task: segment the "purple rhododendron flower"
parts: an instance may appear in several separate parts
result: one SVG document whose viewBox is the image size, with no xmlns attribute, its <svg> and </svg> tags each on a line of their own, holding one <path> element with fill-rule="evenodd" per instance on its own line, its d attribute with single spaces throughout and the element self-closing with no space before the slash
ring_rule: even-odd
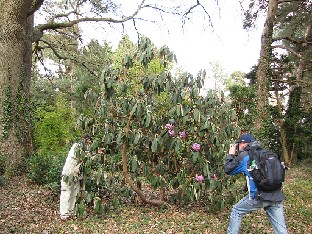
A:
<svg viewBox="0 0 312 234">
<path fill-rule="evenodd" d="M 197 175 L 196 173 L 195 180 L 199 182 L 203 182 L 204 180 L 204 176 L 202 175 Z"/>
<path fill-rule="evenodd" d="M 166 123 L 165 128 L 169 130 L 173 130 L 173 125 L 171 124 L 167 124 Z"/>
<path fill-rule="evenodd" d="M 184 130 L 183 132 L 179 132 L 180 138 L 185 138 L 186 136 L 186 134 Z"/>
<path fill-rule="evenodd" d="M 193 143 L 192 145 L 192 149 L 197 152 L 200 150 L 200 144 L 196 143 Z"/>
<path fill-rule="evenodd" d="M 175 134 L 174 130 L 169 130 L 168 132 L 170 136 L 174 136 Z"/>
<path fill-rule="evenodd" d="M 211 179 L 216 180 L 217 180 L 217 176 L 214 174 L 212 174 L 211 177 Z"/>
</svg>

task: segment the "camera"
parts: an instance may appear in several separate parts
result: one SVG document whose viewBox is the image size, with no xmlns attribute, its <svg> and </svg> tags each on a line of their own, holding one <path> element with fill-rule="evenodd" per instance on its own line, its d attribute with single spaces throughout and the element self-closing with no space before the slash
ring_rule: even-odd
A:
<svg viewBox="0 0 312 234">
<path fill-rule="evenodd" d="M 239 143 L 235 143 L 236 149 L 236 154 L 234 155 L 238 155 L 239 153 Z"/>
<path fill-rule="evenodd" d="M 237 156 L 239 153 L 239 143 L 235 143 L 231 145 L 233 146 L 231 147 L 235 146 L 235 154 L 233 155 Z"/>
</svg>

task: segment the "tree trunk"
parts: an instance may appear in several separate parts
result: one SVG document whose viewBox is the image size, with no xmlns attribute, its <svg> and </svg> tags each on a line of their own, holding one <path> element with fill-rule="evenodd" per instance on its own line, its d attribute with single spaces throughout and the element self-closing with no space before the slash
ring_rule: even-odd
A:
<svg viewBox="0 0 312 234">
<path fill-rule="evenodd" d="M 154 205 L 159 206 L 165 203 L 163 199 L 164 197 L 164 193 L 163 189 L 161 189 L 160 194 L 160 198 L 159 200 L 153 199 L 152 200 L 147 198 L 142 191 L 138 188 L 130 177 L 127 168 L 127 158 L 126 154 L 127 150 L 127 143 L 125 142 L 123 143 L 122 152 L 123 171 L 123 175 L 124 177 L 126 182 L 141 199 L 144 203 Z"/>
<path fill-rule="evenodd" d="M 269 84 L 268 80 L 270 75 L 271 51 L 272 36 L 273 32 L 274 19 L 275 19 L 278 2 L 277 0 L 269 0 L 268 7 L 267 15 L 262 34 L 261 41 L 261 46 L 259 62 L 257 73 L 257 103 L 258 113 L 259 117 L 262 116 L 266 112 L 268 103 L 268 98 L 269 90 L 268 86 Z M 255 129 L 259 130 L 263 127 L 264 119 L 260 118 L 256 118 Z"/>
<path fill-rule="evenodd" d="M 160 199 L 158 200 L 152 199 L 152 200 L 147 198 L 144 194 L 135 184 L 129 175 L 127 167 L 128 166 L 127 155 L 127 143 L 128 142 L 124 141 L 122 147 L 122 157 L 123 171 L 123 175 L 125 179 L 126 182 L 141 199 L 143 202 L 149 204 L 159 206 L 166 203 L 163 201 L 164 195 L 164 191 L 165 190 L 161 189 L 160 194 Z M 130 130 L 131 118 L 132 118 L 131 114 L 130 114 L 127 125 L 125 129 L 126 137 L 128 137 L 128 134 Z"/>
<path fill-rule="evenodd" d="M 285 117 L 286 121 L 286 130 L 290 136 L 287 140 L 287 147 L 288 153 L 283 155 L 289 157 L 284 159 L 289 166 L 297 161 L 297 146 L 294 140 L 298 133 L 297 126 L 300 121 L 301 116 L 297 114 L 300 113 L 300 109 L 302 105 L 302 99 L 303 87 L 298 82 L 290 86 L 290 91 L 288 103 L 288 107 L 286 111 Z M 302 45 L 301 51 L 299 51 L 300 56 L 298 64 L 295 71 L 294 76 L 296 77 L 296 81 L 302 81 L 304 76 L 304 71 L 306 66 L 309 62 L 309 53 L 311 45 L 304 43 Z M 306 42 L 310 41 L 312 37 L 312 21 L 311 19 L 305 31 L 304 38 Z"/>
<path fill-rule="evenodd" d="M 33 26 L 33 16 L 27 16 L 32 4 L 32 0 L 17 1 L 19 0 L 0 0 L 1 13 L 0 22 L 0 114 L 0 155 L 6 163 L 5 167 L 6 175 L 9 176 L 17 173 L 23 163 L 23 159 L 31 152 L 32 148 L 31 119 L 29 109 L 29 96 L 31 79 L 32 49 L 31 37 Z"/>
</svg>

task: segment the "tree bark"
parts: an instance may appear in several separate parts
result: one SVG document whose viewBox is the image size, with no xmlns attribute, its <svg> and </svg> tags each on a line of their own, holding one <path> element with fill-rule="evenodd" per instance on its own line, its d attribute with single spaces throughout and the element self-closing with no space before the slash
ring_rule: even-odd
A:
<svg viewBox="0 0 312 234">
<path fill-rule="evenodd" d="M 280 133 L 281 135 L 280 140 L 282 148 L 282 159 L 288 167 L 289 165 L 290 167 L 290 156 L 288 152 L 287 145 L 287 136 L 285 126 L 285 122 L 282 116 L 283 116 L 282 109 L 282 105 L 279 98 L 278 87 L 275 87 L 275 93 L 277 106 L 278 112 L 279 118 L 278 116 L 278 121 L 280 129 Z"/>
<path fill-rule="evenodd" d="M 22 1 L 16 0 L 0 0 L 1 11 L 0 24 L 0 52 L 1 56 L 0 63 L 0 155 L 5 161 L 6 175 L 9 176 L 17 173 L 24 158 L 32 151 L 31 122 L 29 108 L 29 96 L 31 80 L 32 50 L 31 36 L 33 27 L 33 15 L 27 16 L 28 11 L 31 10 L 32 0 L 26 0 Z"/>
<path fill-rule="evenodd" d="M 260 55 L 257 73 L 257 103 L 258 113 L 260 117 L 266 110 L 268 103 L 269 84 L 268 80 L 270 75 L 271 51 L 272 38 L 274 21 L 276 14 L 278 2 L 277 0 L 269 0 L 267 14 L 262 34 L 261 39 L 261 46 Z M 264 119 L 260 118 L 256 118 L 255 129 L 259 130 L 263 127 L 263 123 Z"/>
<path fill-rule="evenodd" d="M 163 199 L 164 195 L 164 193 L 163 189 L 161 189 L 160 194 L 160 199 L 158 200 L 154 199 L 152 200 L 147 198 L 142 191 L 138 188 L 130 177 L 127 168 L 127 158 L 126 154 L 127 150 L 127 143 L 125 142 L 123 143 L 122 152 L 123 171 L 123 175 L 127 184 L 132 188 L 134 192 L 136 192 L 143 202 L 149 204 L 159 206 L 165 203 Z"/>
<path fill-rule="evenodd" d="M 306 29 L 305 30 L 304 39 L 306 43 L 303 43 L 303 46 L 301 54 L 300 52 L 299 63 L 295 72 L 296 81 L 302 81 L 304 76 L 304 71 L 306 67 L 310 60 L 309 53 L 311 46 L 311 44 L 307 43 L 307 42 L 311 41 L 312 37 L 312 18 L 310 18 L 309 24 L 308 24 Z M 289 102 L 291 101 L 296 102 L 296 106 L 300 106 L 302 99 L 301 100 L 302 92 L 302 87 L 301 87 L 297 84 L 290 87 L 290 91 L 291 93 L 296 92 L 300 92 L 300 96 L 301 97 L 296 100 L 289 100 Z M 296 162 L 297 160 L 297 156 L 296 147 L 295 143 L 290 145 L 289 146 L 290 157 L 289 160 L 290 164 Z M 292 95 L 289 96 L 292 97 Z"/>
<path fill-rule="evenodd" d="M 165 203 L 163 199 L 164 197 L 164 191 L 165 190 L 161 189 L 160 194 L 160 199 L 158 200 L 154 199 L 152 200 L 147 198 L 142 191 L 138 188 L 130 177 L 128 171 L 127 167 L 128 163 L 127 158 L 127 143 L 128 142 L 124 141 L 122 147 L 122 157 L 123 171 L 123 175 L 124 177 L 126 182 L 141 199 L 143 202 L 149 204 L 159 206 Z M 130 125 L 132 116 L 130 114 L 127 125 L 125 129 L 126 137 L 128 137 L 128 134 L 130 130 Z"/>
<path fill-rule="evenodd" d="M 281 139 L 283 158 L 287 166 L 290 166 L 297 161 L 296 143 L 293 138 L 297 133 L 297 125 L 300 120 L 295 115 L 300 112 L 301 101 L 302 93 L 302 84 L 298 82 L 303 80 L 305 67 L 309 60 L 309 56 L 308 53 L 310 45 L 307 43 L 303 43 L 301 51 L 296 51 L 298 52 L 292 54 L 297 56 L 299 61 L 293 76 L 297 78 L 295 84 L 291 84 L 288 103 L 288 107 L 285 115 L 283 119 L 280 119 Z M 305 31 L 304 38 L 304 42 L 309 42 L 312 37 L 312 21 L 311 19 Z M 282 109 L 278 105 L 280 114 L 282 117 Z M 287 132 L 291 136 L 287 138 Z M 292 122 L 287 120 L 292 119 Z"/>
</svg>

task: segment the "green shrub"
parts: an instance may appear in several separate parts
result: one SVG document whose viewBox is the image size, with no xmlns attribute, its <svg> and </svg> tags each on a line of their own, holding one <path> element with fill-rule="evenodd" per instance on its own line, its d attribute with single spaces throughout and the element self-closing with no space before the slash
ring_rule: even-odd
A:
<svg viewBox="0 0 312 234">
<path fill-rule="evenodd" d="M 67 102 L 59 97 L 56 106 L 46 106 L 38 108 L 35 113 L 35 127 L 34 136 L 38 154 L 49 154 L 51 153 L 58 154 L 64 150 L 64 148 L 71 144 L 75 140 L 79 134 L 75 129 L 76 120 L 72 110 Z"/>
<path fill-rule="evenodd" d="M 32 180 L 32 181 L 42 185 L 55 183 L 59 184 L 60 180 L 61 173 L 64 163 L 66 159 L 66 155 L 64 154 L 55 155 L 47 154 L 43 155 L 39 154 L 33 154 L 28 161 L 28 172 L 27 174 L 28 178 Z"/>
<path fill-rule="evenodd" d="M 37 183 L 42 185 L 59 184 L 61 172 L 63 166 L 68 152 L 68 146 L 72 144 L 80 133 L 75 130 L 75 118 L 74 113 L 67 101 L 59 97 L 55 106 L 45 106 L 37 108 L 35 115 L 35 127 L 34 134 L 36 146 L 36 153 L 31 156 L 28 161 L 28 178 Z"/>
</svg>

